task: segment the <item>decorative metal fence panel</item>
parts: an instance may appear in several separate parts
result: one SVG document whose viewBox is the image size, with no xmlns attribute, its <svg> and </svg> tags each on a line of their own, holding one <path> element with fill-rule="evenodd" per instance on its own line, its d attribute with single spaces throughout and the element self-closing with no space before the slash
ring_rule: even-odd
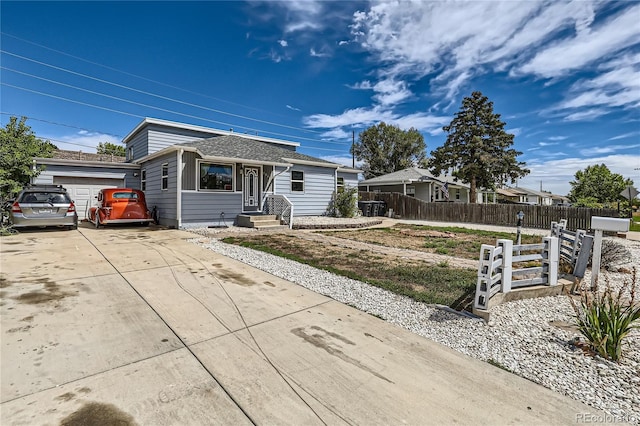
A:
<svg viewBox="0 0 640 426">
<path fill-rule="evenodd" d="M 282 223 L 292 228 L 293 222 L 293 205 L 287 197 L 283 195 L 268 195 L 263 206 L 263 214 L 276 215 L 280 219 Z"/>
</svg>

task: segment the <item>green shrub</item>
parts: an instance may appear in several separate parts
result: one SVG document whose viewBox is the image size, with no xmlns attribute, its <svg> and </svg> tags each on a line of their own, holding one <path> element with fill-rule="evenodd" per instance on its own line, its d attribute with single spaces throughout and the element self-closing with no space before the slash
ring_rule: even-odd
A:
<svg viewBox="0 0 640 426">
<path fill-rule="evenodd" d="M 571 304 L 575 312 L 577 325 L 581 333 L 587 340 L 591 349 L 604 358 L 618 361 L 622 354 L 622 343 L 632 329 L 640 327 L 636 322 L 640 319 L 640 305 L 636 305 L 636 286 L 637 272 L 634 266 L 630 279 L 625 279 L 620 290 L 616 292 L 612 290 L 608 277 L 604 276 L 607 284 L 603 293 L 598 290 L 597 281 L 594 289 L 581 289 L 579 306 L 569 295 Z M 624 300 L 623 295 L 628 289 L 630 296 L 630 300 Z"/>
<path fill-rule="evenodd" d="M 358 211 L 357 200 L 357 196 L 358 188 L 346 186 L 346 187 L 333 192 L 327 211 L 327 215 L 335 217 L 345 217 L 350 218 L 356 216 Z"/>
</svg>

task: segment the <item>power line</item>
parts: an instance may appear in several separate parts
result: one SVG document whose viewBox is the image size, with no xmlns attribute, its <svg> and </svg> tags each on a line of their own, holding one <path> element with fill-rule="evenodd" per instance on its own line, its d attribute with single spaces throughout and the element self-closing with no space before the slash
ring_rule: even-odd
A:
<svg viewBox="0 0 640 426">
<path fill-rule="evenodd" d="M 74 89 L 124 102 L 130 103 L 136 105 L 182 116 L 232 127 L 238 127 L 231 123 L 219 121 L 158 107 L 98 92 L 50 79 L 45 78 L 21 71 L 6 67 L 0 67 L 0 68 L 23 75 Z M 316 142 L 321 142 L 339 145 L 345 145 L 345 142 L 336 142 L 323 140 L 319 141 L 316 139 L 290 135 L 276 132 L 263 131 L 259 129 L 244 127 L 248 130 L 270 134 L 287 138 L 294 138 Z M 94 78 L 86 75 L 63 69 L 9 53 L 11 55 L 15 56 L 54 68 L 62 70 L 101 82 L 105 82 L 104 80 Z M 149 94 L 163 99 L 213 111 L 218 111 L 195 105 L 157 95 Z M 144 94 L 149 93 L 142 91 L 117 84 L 107 82 L 106 83 Z M 267 124 L 270 122 L 255 119 L 255 121 L 260 121 Z M 299 129 L 294 127 L 281 125 L 284 127 L 288 127 L 292 129 Z M 0 52 L 7 53 L 1 49 Z"/>
<path fill-rule="evenodd" d="M 118 135 L 98 130 L 84 128 L 72 125 L 61 123 L 56 122 L 48 120 L 36 118 L 29 116 L 28 119 L 30 120 L 42 122 L 59 126 L 71 128 L 90 132 L 99 133 L 106 136 L 110 136 L 122 139 L 123 137 L 122 135 Z M 0 115 L 14 116 L 16 117 L 21 116 L 21 114 L 2 112 L 0 110 Z"/>
<path fill-rule="evenodd" d="M 217 113 L 260 123 L 297 130 L 309 133 L 320 133 L 320 132 L 293 126 L 286 125 L 258 119 L 228 112 L 203 106 L 160 95 L 109 81 L 49 64 L 0 49 L 0 52 L 12 56 L 41 65 L 89 79 L 142 94 L 177 103 L 192 107 L 198 108 Z"/>
<path fill-rule="evenodd" d="M 58 96 L 25 88 L 23 87 L 12 85 L 4 82 L 0 82 L 0 86 L 1 85 L 37 94 L 78 104 L 121 114 L 139 118 L 145 118 L 145 117 L 138 115 L 126 112 L 104 107 L 83 102 Z M 323 148 L 311 147 L 307 147 L 301 146 L 301 150 L 316 150 L 334 152 L 343 152 L 343 150 Z M 77 145 L 88 147 L 95 148 L 95 147 L 88 145 L 83 145 L 75 143 Z M 75 144 L 70 142 L 64 141 L 57 141 L 62 143 Z M 78 129 L 84 130 L 88 130 L 80 128 Z M 76 127 L 74 126 L 66 126 L 69 127 Z"/>
<path fill-rule="evenodd" d="M 139 115 L 96 105 L 59 96 L 22 87 L 3 82 L 0 83 L 0 84 L 6 86 L 40 95 L 45 96 L 78 104 L 85 106 L 89 106 L 111 112 L 118 113 L 139 118 L 146 118 L 143 116 Z M 136 105 L 158 110 L 168 113 L 201 120 L 233 127 L 232 124 L 204 118 L 149 105 L 112 96 L 72 86 L 72 88 L 83 91 L 96 94 Z M 305 138 L 300 137 L 297 139 L 304 139 L 316 143 L 328 143 L 337 144 L 336 142 L 324 141 L 319 141 L 315 139 Z M 312 147 L 312 149 L 325 150 L 338 152 L 342 152 L 342 150 L 334 150 Z M 278 135 L 292 137 L 289 135 L 284 135 L 273 132 L 262 132 Z M 68 87 L 69 85 L 62 83 L 57 83 Z M 256 129 L 248 129 L 252 131 Z"/>
<path fill-rule="evenodd" d="M 207 98 L 252 110 L 263 112 L 268 112 L 261 109 L 246 105 L 215 97 L 165 83 L 122 70 L 112 67 L 67 53 L 29 40 L 24 39 L 8 33 L 0 32 L 1 34 L 21 41 L 65 56 L 110 70 L 126 75 L 130 76 L 156 84 L 202 97 Z M 268 111 L 270 113 L 281 116 L 283 115 Z"/>
</svg>

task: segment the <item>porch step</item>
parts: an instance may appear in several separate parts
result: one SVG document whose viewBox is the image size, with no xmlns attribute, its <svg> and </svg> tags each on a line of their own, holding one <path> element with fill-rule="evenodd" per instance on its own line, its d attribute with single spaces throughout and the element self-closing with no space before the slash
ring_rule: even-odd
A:
<svg viewBox="0 0 640 426">
<path fill-rule="evenodd" d="M 238 226 L 242 227 L 259 228 L 265 228 L 280 227 L 281 224 L 276 215 L 250 215 L 242 214 L 237 216 L 237 220 Z"/>
</svg>

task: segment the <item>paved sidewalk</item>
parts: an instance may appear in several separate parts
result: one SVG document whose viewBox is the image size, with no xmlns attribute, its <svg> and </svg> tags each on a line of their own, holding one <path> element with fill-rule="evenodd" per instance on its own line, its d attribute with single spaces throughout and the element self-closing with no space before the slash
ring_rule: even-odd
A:
<svg viewBox="0 0 640 426">
<path fill-rule="evenodd" d="M 507 372 L 461 354 L 340 303 L 185 241 L 195 236 L 187 232 L 149 228 L 107 228 L 98 230 L 82 225 L 78 231 L 28 232 L 0 239 L 1 283 L 0 425 L 60 424 L 64 420 L 82 420 L 87 424 L 191 425 L 220 424 L 350 424 L 354 425 L 427 424 L 571 424 L 585 413 L 602 414 L 580 403 Z"/>
</svg>

